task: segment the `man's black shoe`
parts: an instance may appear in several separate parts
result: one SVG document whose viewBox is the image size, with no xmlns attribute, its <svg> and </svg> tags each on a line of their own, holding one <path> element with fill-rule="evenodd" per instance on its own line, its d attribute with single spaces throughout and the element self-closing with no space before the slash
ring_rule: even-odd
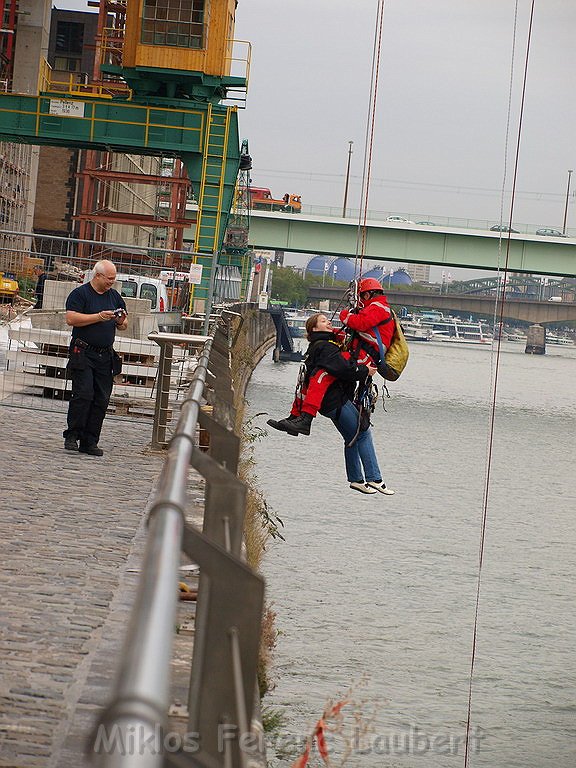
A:
<svg viewBox="0 0 576 768">
<path fill-rule="evenodd" d="M 103 456 L 104 452 L 103 449 L 99 448 L 100 447 L 93 445 L 95 446 L 85 446 L 87 447 L 79 446 L 79 452 L 82 453 L 93 456 Z"/>
<path fill-rule="evenodd" d="M 78 445 L 78 441 L 74 438 L 70 437 L 66 437 L 65 440 L 64 446 L 65 450 L 72 451 L 77 451 L 79 450 Z"/>
</svg>

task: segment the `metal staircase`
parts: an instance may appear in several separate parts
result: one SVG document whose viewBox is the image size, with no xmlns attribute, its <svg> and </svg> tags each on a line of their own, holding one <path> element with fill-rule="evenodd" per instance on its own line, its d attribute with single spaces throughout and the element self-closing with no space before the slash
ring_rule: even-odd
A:
<svg viewBox="0 0 576 768">
<path fill-rule="evenodd" d="M 274 323 L 276 330 L 276 343 L 273 352 L 273 358 L 275 362 L 282 361 L 293 361 L 300 362 L 303 358 L 302 353 L 294 348 L 294 343 L 290 328 L 288 325 L 284 311 L 281 306 L 271 306 L 268 310 Z"/>
<path fill-rule="evenodd" d="M 221 218 L 225 176 L 225 163 L 230 124 L 230 110 L 215 112 L 209 103 L 206 117 L 207 121 L 207 127 L 205 134 L 199 204 L 199 213 L 197 227 L 196 249 L 203 252 L 212 252 L 217 250 L 220 242 Z"/>
</svg>

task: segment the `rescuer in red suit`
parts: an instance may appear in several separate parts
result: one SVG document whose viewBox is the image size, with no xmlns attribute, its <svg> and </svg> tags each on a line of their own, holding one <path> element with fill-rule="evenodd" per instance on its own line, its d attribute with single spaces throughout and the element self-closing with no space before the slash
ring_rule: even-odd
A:
<svg viewBox="0 0 576 768">
<path fill-rule="evenodd" d="M 377 365 L 381 362 L 378 343 L 374 329 L 378 326 L 384 352 L 389 348 L 394 333 L 395 323 L 393 316 L 382 286 L 379 281 L 374 278 L 366 278 L 361 280 L 358 287 L 359 297 L 359 305 L 357 310 L 345 308 L 340 312 L 340 319 L 344 326 L 354 332 L 351 349 L 359 364 L 366 364 L 369 357 L 373 364 Z"/>
<path fill-rule="evenodd" d="M 349 351 L 342 351 L 342 356 L 348 359 L 352 356 L 361 365 L 377 366 L 380 361 L 380 351 L 374 328 L 378 326 L 380 333 L 384 354 L 390 344 L 394 332 L 395 322 L 382 286 L 376 278 L 365 278 L 358 283 L 359 300 L 357 308 L 341 310 L 340 317 L 344 327 L 353 332 Z M 268 425 L 294 436 L 298 434 L 309 435 L 312 420 L 317 414 L 328 388 L 337 378 L 321 368 L 309 378 L 304 389 L 298 393 L 293 403 L 290 416 L 279 421 L 268 420 Z"/>
</svg>

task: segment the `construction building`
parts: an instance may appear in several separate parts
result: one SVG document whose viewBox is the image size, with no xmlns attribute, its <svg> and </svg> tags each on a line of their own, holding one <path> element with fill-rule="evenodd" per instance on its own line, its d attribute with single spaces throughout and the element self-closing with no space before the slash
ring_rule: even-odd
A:
<svg viewBox="0 0 576 768">
<path fill-rule="evenodd" d="M 133 255 L 140 260 L 145 247 L 181 249 L 189 183 L 180 161 L 168 158 L 111 152 L 51 147 L 42 147 L 37 192 L 39 202 L 34 221 L 34 232 L 48 235 L 71 234 L 83 240 L 126 244 L 133 249 Z M 50 89 L 68 92 L 83 86 L 100 88 L 106 91 L 127 90 L 125 84 L 101 72 L 103 36 L 107 36 L 109 45 L 104 54 L 104 61 L 114 63 L 123 44 L 126 3 L 101 2 L 98 14 L 52 9 L 48 58 Z M 104 257 L 119 258 L 107 246 L 99 254 Z"/>
<path fill-rule="evenodd" d="M 1 138 L 8 142 L 13 134 L 32 145 L 27 197 L 34 213 L 33 198 L 38 188 L 38 205 L 32 218 L 27 212 L 25 232 L 30 245 L 22 247 L 43 256 L 45 266 L 51 266 L 60 247 L 61 263 L 75 259 L 82 272 L 93 259 L 105 257 L 138 265 L 190 267 L 189 311 L 202 312 L 215 298 L 237 298 L 236 284 L 246 287 L 249 265 L 246 206 L 234 204 L 240 165 L 249 159 L 240 149 L 237 109 L 245 104 L 250 58 L 250 45 L 233 39 L 236 0 L 187 1 L 169 0 L 164 4 L 101 0 L 97 14 L 51 10 L 49 0 L 19 0 L 14 27 L 12 89 L 2 95 Z M 224 279 L 235 291 L 213 291 Z M 43 146 L 39 172 L 33 163 L 40 150 Z M 188 229 L 187 248 L 183 248 L 184 229 Z M 16 91 L 16 73 L 24 72 Z M 188 199 L 192 185 L 197 199 Z"/>
<path fill-rule="evenodd" d="M 0 269 L 9 275 L 22 272 L 25 253 L 30 250 L 30 238 L 25 238 L 21 233 L 32 231 L 39 148 L 31 145 L 4 141 L 0 143 Z M 0 17 L 2 24 L 0 35 L 0 88 L 7 93 L 16 90 L 23 93 L 35 93 L 37 89 L 38 73 L 40 65 L 40 49 L 48 44 L 47 14 L 39 6 L 45 4 L 27 0 L 0 0 Z"/>
<path fill-rule="evenodd" d="M 33 251 L 46 255 L 67 247 L 65 242 L 53 240 L 53 236 L 74 237 L 87 240 L 128 244 L 140 261 L 145 247 L 182 249 L 182 234 L 186 223 L 186 204 L 190 186 L 182 163 L 177 159 L 81 149 L 2 142 L 0 146 L 0 220 L 3 232 L 0 238 L 0 268 L 15 273 L 22 272 L 23 253 Z M 67 93 L 75 89 L 128 90 L 123 82 L 100 72 L 102 37 L 107 34 L 109 46 L 105 55 L 113 64 L 122 48 L 126 2 L 102 2 L 96 13 L 50 9 L 51 2 L 0 0 L 0 16 L 3 20 L 0 42 L 0 79 L 2 90 L 36 94 L 39 72 L 50 89 Z M 24 57 L 37 47 L 39 39 L 48 62 L 42 66 L 40 55 Z M 92 256 L 117 257 L 107 246 L 100 251 L 86 247 Z M 35 233 L 34 242 L 18 234 L 9 233 Z M 77 255 L 82 257 L 81 244 Z"/>
</svg>

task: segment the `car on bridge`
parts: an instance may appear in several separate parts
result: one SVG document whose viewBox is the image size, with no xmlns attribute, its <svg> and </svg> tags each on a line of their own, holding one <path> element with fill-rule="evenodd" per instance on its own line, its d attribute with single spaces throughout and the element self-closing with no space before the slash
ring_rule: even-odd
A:
<svg viewBox="0 0 576 768">
<path fill-rule="evenodd" d="M 548 228 L 544 228 L 536 230 L 536 235 L 545 236 L 562 237 L 566 237 L 566 235 L 559 231 L 554 229 Z"/>
<path fill-rule="evenodd" d="M 498 224 L 491 227 L 490 226 L 490 231 L 500 232 L 513 233 L 519 233 L 519 232 L 508 225 L 502 224 Z"/>
<path fill-rule="evenodd" d="M 414 224 L 414 222 L 403 217 L 394 215 L 392 216 L 388 216 L 386 219 L 387 223 L 388 222 L 403 224 Z"/>
</svg>

